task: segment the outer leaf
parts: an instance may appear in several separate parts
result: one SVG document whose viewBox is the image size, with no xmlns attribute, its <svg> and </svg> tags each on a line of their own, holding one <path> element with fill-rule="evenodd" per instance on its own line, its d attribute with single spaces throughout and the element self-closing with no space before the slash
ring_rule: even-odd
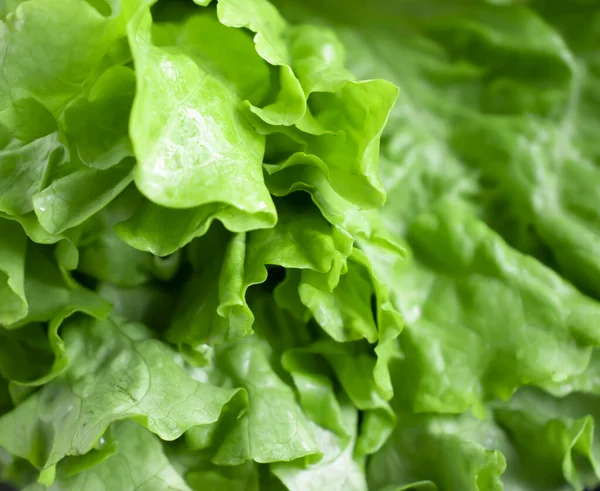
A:
<svg viewBox="0 0 600 491">
<path fill-rule="evenodd" d="M 510 436 L 516 449 L 516 454 L 506 481 L 529 481 L 533 487 L 548 489 L 563 489 L 566 481 L 574 489 L 581 490 L 597 486 L 600 481 L 600 463 L 598 451 L 600 442 L 594 424 L 598 417 L 598 397 L 581 394 L 573 394 L 563 399 L 555 399 L 537 390 L 523 389 L 507 404 L 495 404 L 494 413 L 497 422 Z"/>
<path fill-rule="evenodd" d="M 39 468 L 45 468 L 57 462 L 66 455 L 80 455 L 90 450 L 109 424 L 119 419 L 134 418 L 164 439 L 175 439 L 191 426 L 212 423 L 217 420 L 223 407 L 238 391 L 208 386 L 192 380 L 175 362 L 171 351 L 160 342 L 150 339 L 146 330 L 139 325 L 118 326 L 112 319 L 74 328 L 66 328 L 63 334 L 71 366 L 61 378 L 46 385 L 14 410 L 0 418 L 0 444 L 14 454 L 26 458 Z"/>
<path fill-rule="evenodd" d="M 236 94 L 211 74 L 208 67 L 199 65 L 181 52 L 166 50 L 153 45 L 150 36 L 150 13 L 141 11 L 130 24 L 128 30 L 138 77 L 130 130 L 135 153 L 138 160 L 135 178 L 138 188 L 153 201 L 161 205 L 177 208 L 187 208 L 215 203 L 226 203 L 243 215 L 257 215 L 265 226 L 273 225 L 275 218 L 275 211 L 262 177 L 261 167 L 264 148 L 263 138 L 256 134 L 238 112 Z"/>
<path fill-rule="evenodd" d="M 366 478 L 364 472 L 364 458 L 357 458 L 353 456 L 354 445 L 355 439 L 350 440 L 345 447 L 341 446 L 343 441 L 332 433 L 317 427 L 315 430 L 320 448 L 324 454 L 321 460 L 317 463 L 304 468 L 292 463 L 279 463 L 272 466 L 273 472 L 285 485 L 288 490 L 293 491 L 331 489 L 337 491 L 349 490 L 354 491 L 367 491 Z M 354 408 L 346 406 L 344 410 L 348 425 L 356 427 L 357 423 L 357 414 Z"/>
<path fill-rule="evenodd" d="M 332 488 L 336 489 L 367 490 L 364 469 L 364 457 L 354 455 L 358 424 L 356 411 L 343 395 L 338 401 L 322 359 L 308 351 L 296 349 L 286 351 L 283 357 L 283 365 L 293 378 L 305 413 L 320 426 L 315 426 L 314 431 L 324 455 L 318 462 L 305 467 L 294 463 L 280 463 L 272 465 L 273 473 L 291 490 Z"/>
<path fill-rule="evenodd" d="M 318 455 L 320 451 L 308 421 L 295 400 L 293 391 L 274 373 L 268 362 L 268 350 L 265 343 L 254 337 L 248 337 L 223 350 L 219 362 L 221 369 L 230 375 L 236 384 L 245 388 L 248 393 L 249 401 L 248 412 L 239 418 L 234 427 L 227 435 L 213 459 L 215 463 L 222 465 L 237 465 L 251 459 L 257 462 L 268 462 L 289 461 L 304 457 Z"/>
<path fill-rule="evenodd" d="M 470 491 L 499 491 L 503 489 L 499 478 L 506 466 L 506 461 L 501 452 L 488 448 L 492 445 L 505 442 L 505 437 L 494 425 L 477 420 L 469 415 L 458 417 L 415 416 L 407 412 L 400 412 L 396 430 L 384 448 L 370 460 L 368 472 L 370 489 L 408 490 L 419 489 L 446 491 L 459 488 Z M 430 486 L 416 481 L 430 480 Z"/>
<path fill-rule="evenodd" d="M 541 124 L 531 118 L 521 117 L 506 121 L 494 119 L 466 124 L 456 137 L 456 144 L 470 162 L 482 169 L 486 176 L 497 181 L 499 190 L 492 209 L 504 208 L 507 212 L 491 217 L 492 223 L 520 249 L 538 254 L 539 242 L 550 249 L 557 268 L 563 275 L 586 291 L 598 296 L 600 287 L 597 281 L 600 264 L 597 251 L 600 247 L 600 230 L 597 225 L 600 218 L 597 212 L 600 198 L 597 194 L 595 185 L 600 179 L 600 171 L 592 159 L 583 156 L 571 135 L 574 131 L 573 117 L 570 113 L 560 125 Z M 467 142 L 482 138 L 484 133 L 486 143 L 477 150 Z M 494 166 L 489 165 L 493 158 Z"/>
<path fill-rule="evenodd" d="M 52 133 L 27 144 L 2 151 L 0 155 L 0 211 L 12 215 L 23 215 L 33 211 L 33 196 L 43 189 L 50 169 L 55 162 L 64 158 L 64 148 L 59 141 L 56 133 Z"/>
<path fill-rule="evenodd" d="M 83 169 L 56 180 L 48 187 L 34 196 L 34 202 L 35 212 L 43 228 L 52 234 L 59 234 L 72 227 L 78 225 L 105 206 L 121 192 L 125 189 L 132 179 L 132 171 L 133 163 L 129 158 L 105 171 L 93 169 Z"/>
<path fill-rule="evenodd" d="M 142 427 L 131 421 L 123 421 L 114 424 L 113 433 L 116 445 L 116 453 L 103 462 L 89 470 L 80 473 L 72 477 L 66 476 L 61 476 L 61 467 L 58 468 L 58 480 L 48 487 L 38 484 L 27 487 L 26 491 L 40 491 L 44 489 L 51 491 L 74 491 L 82 489 L 105 491 L 116 489 L 123 491 L 191 491 L 183 479 L 170 464 L 167 458 L 163 453 L 161 445 L 158 439 Z"/>
<path fill-rule="evenodd" d="M 32 97 L 39 101 L 55 115 L 59 115 L 66 103 L 82 90 L 82 85 L 113 42 L 124 33 L 124 22 L 135 6 L 135 0 L 125 0 L 117 16 L 106 19 L 88 3 L 71 0 L 56 2 L 48 0 L 36 0 L 22 3 L 0 24 L 0 37 L 2 45 L 11 47 L 3 56 L 4 76 L 0 82 L 0 117 L 12 131 L 19 126 L 32 124 L 28 120 L 31 115 L 29 111 L 19 114 L 18 105 L 20 100 Z M 55 32 L 61 32 L 62 36 L 56 36 Z"/>
<path fill-rule="evenodd" d="M 592 349 L 600 341 L 595 325 L 600 311 L 596 303 L 585 297 L 554 273 L 531 258 L 523 256 L 511 249 L 479 221 L 457 210 L 446 210 L 420 217 L 411 228 L 409 239 L 423 265 L 416 265 L 399 278 L 398 293 L 407 322 L 404 341 L 406 360 L 402 363 L 405 368 L 419 375 L 398 389 L 413 398 L 415 410 L 422 411 L 461 412 L 470 406 L 495 397 L 508 398 L 520 384 L 559 381 L 582 372 L 588 364 Z"/>
</svg>

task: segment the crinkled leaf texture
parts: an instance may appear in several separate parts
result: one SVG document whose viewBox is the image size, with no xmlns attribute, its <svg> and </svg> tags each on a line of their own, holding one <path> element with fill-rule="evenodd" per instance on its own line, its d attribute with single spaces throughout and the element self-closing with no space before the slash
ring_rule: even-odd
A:
<svg viewBox="0 0 600 491">
<path fill-rule="evenodd" d="M 27 490 L 331 491 L 558 491 L 591 489 L 600 483 L 600 401 L 599 132 L 600 70 L 597 0 L 404 0 L 400 1 L 282 0 L 6 0 L 0 2 L 0 478 Z"/>
<path fill-rule="evenodd" d="M 222 409 L 236 394 L 235 390 L 206 386 L 188 377 L 167 347 L 148 337 L 148 332 L 143 326 L 132 324 L 120 325 L 112 319 L 99 322 L 90 322 L 83 325 L 68 325 L 63 332 L 70 365 L 65 373 L 56 378 L 0 419 L 0 437 L 3 447 L 41 468 L 54 464 L 67 455 L 80 455 L 90 451 L 111 422 L 124 418 L 133 418 L 164 439 L 175 439 L 192 426 L 212 423 L 217 420 Z"/>
<path fill-rule="evenodd" d="M 191 489 L 172 466 L 165 455 L 157 438 L 132 421 L 117 422 L 113 427 L 113 437 L 116 451 L 104 461 L 87 470 L 72 475 L 59 473 L 55 482 L 47 487 L 38 482 L 27 487 L 26 491 L 59 490 L 66 490 L 93 489 L 104 490 L 117 489 L 125 491 L 132 491 L 142 489 L 156 491 L 187 491 Z"/>
</svg>

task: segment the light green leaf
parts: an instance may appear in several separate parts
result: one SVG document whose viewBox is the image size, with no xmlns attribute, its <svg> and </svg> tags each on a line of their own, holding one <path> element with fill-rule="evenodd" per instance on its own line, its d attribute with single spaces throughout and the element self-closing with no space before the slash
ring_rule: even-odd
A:
<svg viewBox="0 0 600 491">
<path fill-rule="evenodd" d="M 600 463 L 598 451 L 600 442 L 595 426 L 598 416 L 598 397 L 585 394 L 572 394 L 562 399 L 556 399 L 540 391 L 526 388 L 520 390 L 510 402 L 503 404 L 494 404 L 494 416 L 498 424 L 510 436 L 515 449 L 513 461 L 509 461 L 509 473 L 506 477 L 506 482 L 530 482 L 532 487 L 548 489 L 563 489 L 567 483 L 574 489 L 579 490 L 595 487 L 600 481 Z"/>
<path fill-rule="evenodd" d="M 593 348 L 600 342 L 599 334 L 596 328 L 600 311 L 598 304 L 585 297 L 553 272 L 531 258 L 514 251 L 482 223 L 467 213 L 446 208 L 420 217 L 409 231 L 409 242 L 416 252 L 418 261 L 398 278 L 397 292 L 407 324 L 400 342 L 407 357 L 402 363 L 404 368 L 418 375 L 396 389 L 411 398 L 416 411 L 462 412 L 471 406 L 493 398 L 508 398 L 521 384 L 558 382 L 582 372 L 589 362 Z"/>
<path fill-rule="evenodd" d="M 330 432 L 318 427 L 314 427 L 319 447 L 324 455 L 320 461 L 305 468 L 293 463 L 277 463 L 272 466 L 272 471 L 285 485 L 289 491 L 315 491 L 326 489 L 333 491 L 364 491 L 368 489 L 364 471 L 365 459 L 353 456 L 355 438 L 347 440 L 341 438 Z M 358 423 L 356 410 L 349 405 L 344 405 L 343 410 L 347 426 L 355 430 Z"/>
<path fill-rule="evenodd" d="M 192 426 L 212 423 L 217 420 L 222 409 L 236 394 L 236 390 L 214 387 L 194 381 L 175 361 L 174 354 L 164 344 L 149 338 L 147 330 L 139 325 L 119 325 L 111 319 L 104 321 L 90 322 L 85 325 L 66 326 L 63 335 L 70 366 L 63 376 L 47 384 L 12 411 L 0 418 L 0 444 L 14 454 L 27 459 L 38 468 L 44 468 L 57 462 L 67 455 L 80 455 L 89 451 L 111 423 L 119 419 L 133 418 L 164 439 L 175 439 Z"/>
<path fill-rule="evenodd" d="M 252 285 L 264 282 L 267 278 L 267 264 L 312 271 L 325 281 L 337 284 L 341 272 L 345 267 L 346 257 L 350 254 L 352 239 L 338 229 L 330 226 L 315 208 L 297 208 L 285 202 L 278 202 L 279 223 L 272 229 L 262 230 L 231 236 L 223 231 L 213 230 L 205 237 L 197 241 L 193 250 L 200 269 L 186 287 L 181 298 L 171 327 L 167 334 L 171 341 L 195 346 L 202 343 L 213 344 L 237 339 L 250 333 L 254 318 L 246 302 L 246 291 Z M 209 254 L 213 254 L 213 261 L 204 265 L 204 258 Z"/>
<path fill-rule="evenodd" d="M 70 315 L 77 310 L 98 312 L 98 316 L 102 316 L 101 312 L 106 312 L 109 306 L 96 295 L 90 291 L 85 289 L 69 278 L 56 262 L 55 254 L 56 250 L 52 247 L 29 243 L 27 249 L 26 271 L 25 278 L 25 294 L 29 307 L 26 316 L 7 327 L 14 329 L 32 322 L 43 322 L 60 317 L 61 319 Z"/>
<path fill-rule="evenodd" d="M 285 196 L 296 191 L 305 191 L 310 194 L 312 199 L 323 215 L 331 224 L 336 225 L 347 231 L 360 241 L 368 241 L 373 240 L 379 244 L 386 243 L 385 248 L 393 251 L 396 256 L 404 253 L 403 249 L 398 245 L 396 240 L 388 233 L 382 222 L 381 216 L 375 210 L 365 211 L 355 204 L 342 198 L 331 186 L 327 179 L 327 167 L 318 157 L 298 152 L 280 164 L 264 164 L 267 172 L 267 183 L 271 192 L 276 196 Z"/>
<path fill-rule="evenodd" d="M 235 384 L 243 387 L 248 393 L 248 411 L 239 418 L 220 446 L 212 461 L 220 465 L 238 465 L 250 459 L 259 462 L 289 461 L 305 457 L 318 456 L 320 452 L 319 446 L 315 440 L 311 426 L 296 401 L 292 389 L 281 380 L 269 365 L 269 351 L 266 343 L 253 336 L 244 339 L 222 350 L 218 362 L 220 366 L 233 380 Z"/>
<path fill-rule="evenodd" d="M 379 152 L 379 140 L 390 111 L 398 95 L 398 89 L 392 84 L 382 79 L 362 82 L 349 82 L 339 91 L 333 94 L 322 94 L 318 101 L 318 110 L 314 111 L 316 120 L 330 133 L 308 138 L 307 153 L 316 155 L 324 161 L 329 171 L 328 180 L 335 191 L 347 200 L 365 208 L 379 207 L 385 202 L 385 193 L 378 174 Z"/>
<path fill-rule="evenodd" d="M 269 66 L 256 52 L 251 38 L 242 30 L 229 28 L 219 22 L 211 10 L 206 12 L 196 13 L 188 18 L 184 23 L 154 23 L 152 30 L 153 38 L 157 44 L 166 46 L 175 45 L 198 64 L 206 67 L 217 78 L 231 89 L 240 99 L 259 102 L 264 99 L 270 88 L 270 79 Z"/>
<path fill-rule="evenodd" d="M 23 215 L 33 211 L 33 197 L 45 187 L 47 177 L 53 164 L 58 160 L 64 159 L 65 153 L 63 145 L 59 142 L 57 134 L 53 133 L 23 145 L 3 150 L 0 154 L 0 211 L 12 215 Z"/>
<path fill-rule="evenodd" d="M 327 375 L 327 365 L 324 359 L 313 353 L 309 349 L 293 348 L 299 344 L 296 342 L 285 350 L 281 358 L 282 367 L 291 375 L 299 395 L 303 410 L 311 419 L 321 427 L 319 434 L 325 429 L 335 433 L 339 439 L 338 444 L 343 446 L 352 440 L 355 428 L 352 424 L 353 418 L 352 411 L 343 410 L 336 396 L 332 381 Z"/>
<path fill-rule="evenodd" d="M 0 25 L 0 43 L 11 48 L 3 57 L 4 76 L 0 82 L 0 119 L 10 130 L 37 123 L 34 118 L 29 123 L 30 111 L 19 113 L 18 105 L 22 99 L 32 98 L 42 103 L 53 115 L 58 116 L 68 102 L 80 92 L 94 68 L 100 61 L 114 41 L 124 34 L 124 22 L 135 5 L 135 0 L 125 0 L 119 14 L 113 17 L 104 17 L 88 3 L 75 0 L 62 0 L 58 2 L 50 0 L 36 0 L 22 3 Z M 61 32 L 60 37 L 55 34 Z"/>
<path fill-rule="evenodd" d="M 309 277 L 302 281 L 298 287 L 300 299 L 312 313 L 318 324 L 337 342 L 346 342 L 365 338 L 371 343 L 377 342 L 378 336 L 377 327 L 371 309 L 371 298 L 374 293 L 368 274 L 360 265 L 355 262 L 351 261 L 348 267 L 348 272 L 341 276 L 338 284 L 332 292 L 320 289 L 311 283 Z"/>
<path fill-rule="evenodd" d="M 377 359 L 374 370 L 374 381 L 385 400 L 389 400 L 393 394 L 389 370 L 389 363 L 400 356 L 396 338 L 401 332 L 403 321 L 398 311 L 391 301 L 391 291 L 381 280 L 385 281 L 390 285 L 394 285 L 394 278 L 385 273 L 384 268 L 394 269 L 400 257 L 396 249 L 387 247 L 387 243 L 380 244 L 363 240 L 361 242 L 375 262 L 372 264 L 367 256 L 359 249 L 355 248 L 349 258 L 347 269 L 339 278 L 339 283 L 331 284 L 323 283 L 322 279 L 311 271 L 302 271 L 301 275 L 288 271 L 285 281 L 277 287 L 274 294 L 276 302 L 282 307 L 291 310 L 295 317 L 306 322 L 313 316 L 315 320 L 331 338 L 338 342 L 356 341 L 364 338 L 370 343 L 377 343 L 375 350 Z M 384 263 L 391 256 L 392 264 Z"/>
<path fill-rule="evenodd" d="M 238 339 L 251 333 L 253 316 L 245 300 L 245 292 L 249 285 L 245 282 L 246 236 L 242 234 L 232 236 L 222 229 L 215 227 L 195 245 L 194 250 L 201 264 L 208 254 L 213 254 L 212 262 L 202 266 L 201 270 L 191 279 L 185 287 L 174 315 L 173 322 L 166 337 L 174 343 L 187 344 L 193 346 L 200 344 L 213 344 Z M 266 271 L 262 280 L 266 279 Z"/>
<path fill-rule="evenodd" d="M 259 228 L 263 223 L 261 218 L 239 217 L 238 211 L 219 203 L 215 203 L 185 210 L 173 209 L 154 204 L 145 198 L 140 206 L 136 206 L 137 210 L 126 220 L 116 225 L 115 229 L 120 238 L 132 247 L 161 257 L 172 254 L 196 238 L 205 235 L 214 220 L 220 220 L 229 230 L 242 232 L 249 228 Z"/>
<path fill-rule="evenodd" d="M 368 473 L 370 489 L 446 491 L 457 489 L 468 491 L 502 491 L 503 487 L 500 478 L 506 466 L 506 460 L 500 451 L 488 447 L 495 445 L 506 446 L 506 438 L 499 429 L 489 422 L 480 421 L 468 414 L 461 416 L 439 416 L 417 415 L 399 410 L 398 423 L 393 435 L 380 452 L 374 455 L 369 462 Z"/>
<path fill-rule="evenodd" d="M 61 466 L 58 467 L 58 478 L 53 484 L 43 488 L 36 484 L 25 489 L 29 491 L 37 491 L 43 489 L 50 491 L 74 491 L 82 489 L 97 491 L 106 491 L 116 489 L 120 491 L 190 491 L 190 488 L 172 466 L 164 454 L 159 440 L 153 435 L 141 426 L 131 421 L 115 422 L 113 433 L 116 445 L 116 452 L 103 462 L 90 469 L 71 477 L 61 475 Z"/>
<path fill-rule="evenodd" d="M 232 207 L 240 216 L 256 216 L 265 226 L 272 226 L 275 220 L 275 210 L 263 180 L 261 166 L 265 140 L 253 130 L 238 110 L 239 98 L 234 92 L 211 73 L 210 67 L 196 62 L 176 48 L 167 50 L 152 44 L 150 32 L 150 13 L 141 11 L 129 25 L 128 31 L 137 73 L 137 88 L 130 126 L 130 133 L 138 163 L 135 173 L 136 184 L 143 194 L 159 205 L 177 208 L 188 208 L 217 203 L 223 203 Z"/>
<path fill-rule="evenodd" d="M 364 412 L 362 427 L 356 445 L 356 454 L 361 455 L 370 454 L 379 450 L 391 434 L 396 421 L 396 417 L 387 400 L 389 396 L 385 387 L 381 387 L 376 376 L 376 359 L 370 351 L 364 345 L 354 344 L 340 344 L 328 340 L 316 342 L 309 350 L 324 357 L 331 366 L 339 382 L 355 407 Z"/>
<path fill-rule="evenodd" d="M 0 305 L 0 325 L 12 324 L 26 316 L 28 311 L 28 305 L 25 295 L 25 263 L 27 243 L 27 239 L 20 226 L 16 222 L 0 219 L 0 254 L 0 297 L 2 301 Z"/>
<path fill-rule="evenodd" d="M 103 169 L 113 166 L 132 154 L 131 144 L 128 137 L 128 122 L 135 89 L 135 74 L 130 68 L 122 66 L 113 66 L 104 72 L 91 88 L 88 95 L 76 101 L 66 109 L 65 114 L 66 130 L 70 140 L 79 157 L 84 164 L 94 168 Z"/>
<path fill-rule="evenodd" d="M 51 234 L 59 234 L 70 228 L 80 224 L 92 215 L 100 210 L 125 189 L 132 180 L 132 172 L 133 162 L 129 159 L 125 159 L 121 163 L 103 171 L 94 169 L 82 169 L 56 180 L 48 187 L 34 196 L 33 201 L 35 212 L 42 227 Z"/>
<path fill-rule="evenodd" d="M 220 0 L 217 5 L 219 21 L 227 26 L 239 28 L 247 28 L 256 33 L 254 39 L 256 50 L 261 57 L 271 64 L 279 67 L 279 84 L 281 88 L 274 102 L 262 108 L 249 105 L 250 110 L 267 123 L 273 125 L 291 125 L 298 121 L 304 114 L 306 110 L 306 103 L 305 96 L 299 81 L 291 67 L 292 59 L 286 40 L 288 26 L 275 7 L 266 0 L 252 0 L 248 1 L 232 0 Z"/>
<path fill-rule="evenodd" d="M 600 264 L 597 257 L 600 246 L 600 230 L 597 225 L 600 218 L 597 211 L 600 200 L 594 184 L 600 180 L 600 171 L 592 159 L 582 154 L 575 144 L 573 115 L 569 115 L 560 125 L 551 125 L 529 118 L 521 117 L 506 121 L 497 119 L 477 120 L 461 127 L 456 137 L 456 145 L 467 160 L 480 168 L 489 179 L 496 181 L 498 189 L 491 210 L 505 209 L 504 213 L 492 213 L 489 221 L 519 249 L 538 255 L 542 246 L 549 248 L 558 271 L 581 288 L 595 295 L 599 294 L 600 286 L 597 281 Z M 485 140 L 485 144 L 475 148 L 470 143 L 475 139 Z"/>
<path fill-rule="evenodd" d="M 290 29 L 289 43 L 291 55 L 293 60 L 293 69 L 301 84 L 307 100 L 312 92 L 337 92 L 348 81 L 354 80 L 354 76 L 345 68 L 345 50 L 343 45 L 332 30 L 320 26 L 308 25 L 300 25 Z"/>
<path fill-rule="evenodd" d="M 390 110 L 397 96 L 397 88 L 381 79 L 364 82 L 348 82 L 335 94 L 319 94 L 315 120 L 326 130 L 323 134 L 306 136 L 300 146 L 302 150 L 280 163 L 266 166 L 269 187 L 275 195 L 286 194 L 294 190 L 303 189 L 312 193 L 316 202 L 330 221 L 353 223 L 356 229 L 361 229 L 358 209 L 378 207 L 385 201 L 385 193 L 378 174 L 379 156 L 379 140 Z"/>
</svg>

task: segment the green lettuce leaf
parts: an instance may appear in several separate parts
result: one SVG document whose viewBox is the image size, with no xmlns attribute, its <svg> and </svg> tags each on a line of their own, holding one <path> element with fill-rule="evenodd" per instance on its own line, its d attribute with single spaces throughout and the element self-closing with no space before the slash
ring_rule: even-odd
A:
<svg viewBox="0 0 600 491">
<path fill-rule="evenodd" d="M 470 415 L 456 416 L 439 416 L 415 415 L 408 412 L 399 412 L 398 425 L 390 439 L 382 450 L 371 459 L 368 472 L 370 489 L 409 490 L 433 491 L 458 488 L 472 491 L 494 491 L 503 489 L 500 477 L 506 466 L 506 460 L 498 450 L 486 448 L 496 445 L 505 438 L 501 431 L 492 424 L 478 420 Z"/>
<path fill-rule="evenodd" d="M 0 293 L 3 300 L 0 309 L 0 325 L 6 325 L 11 324 L 25 317 L 28 311 L 28 305 L 25 296 L 25 259 L 27 243 L 27 239 L 20 226 L 16 222 L 0 219 L 0 235 L 4 238 L 0 244 Z"/>
<path fill-rule="evenodd" d="M 367 487 L 364 470 L 364 458 L 354 457 L 353 453 L 355 440 L 351 439 L 344 444 L 344 440 L 329 431 L 319 428 L 316 432 L 319 446 L 324 455 L 319 462 L 305 468 L 289 463 L 277 463 L 272 468 L 272 472 L 283 482 L 287 489 L 291 491 L 328 489 L 339 490 L 366 491 Z M 350 404 L 342 409 L 344 418 L 347 422 L 347 426 L 357 428 L 357 412 Z"/>
<path fill-rule="evenodd" d="M 406 355 L 403 365 L 406 369 L 420 374 L 398 390 L 408 393 L 417 411 L 461 412 L 472 406 L 497 397 L 507 399 L 521 384 L 560 381 L 584 371 L 598 342 L 598 333 L 594 327 L 599 312 L 597 303 L 585 297 L 553 272 L 534 260 L 512 250 L 481 222 L 457 211 L 444 210 L 424 215 L 415 221 L 409 232 L 409 241 L 419 253 L 413 266 L 398 278 L 399 298 L 408 323 L 401 341 Z"/>
<path fill-rule="evenodd" d="M 58 465 L 56 481 L 47 487 L 36 483 L 26 488 L 27 491 L 56 490 L 101 489 L 119 489 L 125 491 L 132 491 L 142 489 L 161 491 L 191 491 L 183 479 L 170 464 L 161 447 L 160 441 L 142 427 L 131 421 L 124 421 L 114 423 L 112 432 L 116 451 L 105 460 L 92 468 L 76 474 L 71 474 L 68 469 L 64 473 L 62 467 Z"/>
<path fill-rule="evenodd" d="M 263 226 L 271 226 L 275 219 L 275 211 L 262 177 L 261 167 L 264 148 L 264 138 L 255 133 L 237 108 L 239 96 L 211 73 L 209 66 L 199 63 L 182 52 L 161 48 L 152 43 L 150 28 L 151 18 L 148 12 L 140 11 L 129 26 L 129 36 L 137 74 L 137 86 L 130 124 L 132 141 L 138 162 L 135 174 L 136 184 L 143 194 L 158 204 L 175 208 L 188 208 L 215 203 L 224 203 L 255 220 Z"/>
<path fill-rule="evenodd" d="M 0 165 L 0 180 L 1 186 L 0 211 L 13 216 L 24 215 L 34 210 L 33 198 L 45 187 L 45 182 L 52 167 L 64 157 L 64 147 L 59 141 L 56 133 L 52 133 L 28 143 L 17 146 L 7 148 L 1 152 Z"/>
<path fill-rule="evenodd" d="M 114 16 L 104 17 L 88 3 L 74 0 L 66 0 L 57 3 L 45 0 L 21 2 L 2 24 L 0 34 L 3 44 L 12 46 L 2 61 L 6 74 L 0 83 L 1 104 L 0 109 L 0 120 L 12 131 L 25 127 L 21 132 L 31 133 L 27 127 L 32 124 L 39 124 L 36 116 L 41 111 L 40 106 L 22 102 L 30 98 L 42 104 L 53 116 L 58 116 L 70 100 L 77 96 L 97 65 L 115 41 L 124 35 L 126 23 L 137 5 L 137 0 L 124 0 Z M 62 32 L 62 36 L 56 36 L 55 32 Z"/>
<path fill-rule="evenodd" d="M 49 186 L 39 193 L 35 195 L 33 200 L 35 212 L 42 227 L 52 234 L 59 234 L 70 228 L 80 224 L 89 217 L 103 208 L 127 187 L 132 180 L 133 161 L 125 160 L 107 170 L 82 169 L 56 180 Z"/>
<path fill-rule="evenodd" d="M 267 462 L 288 461 L 319 454 L 320 448 L 314 438 L 312 429 L 296 401 L 292 389 L 279 379 L 276 373 L 269 367 L 267 347 L 256 338 L 248 337 L 223 350 L 219 355 L 218 365 L 233 379 L 235 384 L 244 387 L 248 393 L 249 405 L 247 413 L 239 418 L 220 446 L 212 461 L 219 465 L 237 465 L 251 459 L 257 462 Z M 262 427 L 266 424 L 272 425 L 267 431 Z"/>
<path fill-rule="evenodd" d="M 172 352 L 163 344 L 150 338 L 147 330 L 142 326 L 134 324 L 120 324 L 112 319 L 102 321 L 91 321 L 78 325 L 68 325 L 63 331 L 70 366 L 62 376 L 49 383 L 0 419 L 0 445 L 14 454 L 27 459 L 38 468 L 48 468 L 67 455 L 80 455 L 89 452 L 111 422 L 126 418 L 133 418 L 164 439 L 175 439 L 191 426 L 212 423 L 217 420 L 222 409 L 238 391 L 204 385 L 190 378 L 177 363 Z"/>
<path fill-rule="evenodd" d="M 600 392 L 598 221 L 600 70 L 597 0 L 414 0 L 390 1 L 194 0 L 0 0 L 0 226 L 0 478 L 32 491 L 72 489 L 290 490 L 587 491 L 600 483 L 600 442 L 596 429 Z"/>
<path fill-rule="evenodd" d="M 126 66 L 114 65 L 101 74 L 90 89 L 86 97 L 82 97 L 66 108 L 65 115 L 66 131 L 72 146 L 83 163 L 91 167 L 103 169 L 117 164 L 123 159 L 132 155 L 132 151 L 127 130 L 129 115 L 133 101 L 135 86 L 135 72 Z"/>
<path fill-rule="evenodd" d="M 246 291 L 251 285 L 264 282 L 267 278 L 267 265 L 313 271 L 317 275 L 327 277 L 333 285 L 338 284 L 340 272 L 345 268 L 346 257 L 350 254 L 352 241 L 343 231 L 329 225 L 314 208 L 311 213 L 303 208 L 298 208 L 281 201 L 278 205 L 279 222 L 273 229 L 261 230 L 232 236 L 215 228 L 206 236 L 194 244 L 195 261 L 198 265 L 198 271 L 185 288 L 168 335 L 173 342 L 194 345 L 204 343 L 213 344 L 237 339 L 250 333 L 254 317 L 246 302 Z M 214 250 L 221 250 L 220 257 L 215 256 L 212 263 L 205 265 L 203 259 Z"/>
</svg>

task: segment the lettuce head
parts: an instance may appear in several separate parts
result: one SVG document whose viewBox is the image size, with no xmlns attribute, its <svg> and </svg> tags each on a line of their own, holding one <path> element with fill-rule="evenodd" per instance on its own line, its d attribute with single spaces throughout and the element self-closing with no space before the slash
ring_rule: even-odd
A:
<svg viewBox="0 0 600 491">
<path fill-rule="evenodd" d="M 600 482 L 600 284 L 600 1 L 594 0 L 111 0 L 0 0 L 0 480 L 27 491 L 584 491 Z"/>
</svg>

